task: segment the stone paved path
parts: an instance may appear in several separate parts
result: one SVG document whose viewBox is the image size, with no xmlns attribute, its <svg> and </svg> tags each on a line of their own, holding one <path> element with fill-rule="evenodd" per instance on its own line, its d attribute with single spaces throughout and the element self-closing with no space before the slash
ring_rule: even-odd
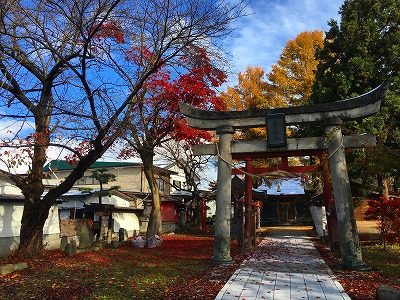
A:
<svg viewBox="0 0 400 300">
<path fill-rule="evenodd" d="M 254 252 L 232 276 L 219 293 L 215 299 L 218 300 L 238 300 L 269 299 L 279 300 L 310 299 L 320 299 L 335 300 L 350 299 L 341 286 L 330 273 L 327 266 L 304 231 L 295 228 L 287 227 L 276 227 L 262 241 Z"/>
</svg>

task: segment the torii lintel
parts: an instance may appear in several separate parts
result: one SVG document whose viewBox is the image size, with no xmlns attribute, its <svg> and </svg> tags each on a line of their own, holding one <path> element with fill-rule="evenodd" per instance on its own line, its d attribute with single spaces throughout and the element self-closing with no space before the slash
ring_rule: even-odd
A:
<svg viewBox="0 0 400 300">
<path fill-rule="evenodd" d="M 307 106 L 291 107 L 271 109 L 265 109 L 238 111 L 210 111 L 199 109 L 183 103 L 178 104 L 181 112 L 186 118 L 189 126 L 195 128 L 209 130 L 214 130 L 221 126 L 231 126 L 235 129 L 242 128 L 263 127 L 266 123 L 265 119 L 267 115 L 283 113 L 285 116 L 285 121 L 286 125 L 320 122 L 332 118 L 339 118 L 344 121 L 361 119 L 372 115 L 378 112 L 382 101 L 386 95 L 387 89 L 386 83 L 379 86 L 367 93 L 356 97 L 334 102 Z"/>
</svg>

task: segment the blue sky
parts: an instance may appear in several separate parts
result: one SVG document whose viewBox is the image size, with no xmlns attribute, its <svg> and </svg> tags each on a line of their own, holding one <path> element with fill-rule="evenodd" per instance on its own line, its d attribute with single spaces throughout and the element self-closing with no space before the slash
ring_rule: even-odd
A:
<svg viewBox="0 0 400 300">
<path fill-rule="evenodd" d="M 340 20 L 338 12 L 344 0 L 252 0 L 248 5 L 246 9 L 247 16 L 240 19 L 237 25 L 237 28 L 230 39 L 225 41 L 227 49 L 230 54 L 229 59 L 232 65 L 231 76 L 227 84 L 231 86 L 235 85 L 237 81 L 237 73 L 245 71 L 247 66 L 261 66 L 266 72 L 270 71 L 271 65 L 277 62 L 280 54 L 287 41 L 295 38 L 300 32 L 318 29 L 325 31 L 329 28 L 327 24 L 330 19 Z M 0 120 L 0 127 L 9 129 L 15 132 L 17 124 L 10 123 L 5 126 Z M 210 170 L 209 178 L 213 180 L 216 176 L 215 170 Z M 6 136 L 10 137 L 6 130 L 0 131 L 0 137 Z M 105 159 L 111 159 L 106 156 Z"/>
<path fill-rule="evenodd" d="M 227 86 L 233 86 L 237 84 L 237 73 L 246 71 L 247 66 L 261 66 L 266 72 L 270 71 L 272 65 L 276 63 L 287 41 L 294 39 L 298 34 L 304 31 L 312 31 L 316 29 L 322 30 L 325 32 L 329 30 L 328 21 L 332 19 L 337 20 L 340 25 L 340 16 L 338 12 L 344 0 L 252 0 L 249 4 L 246 11 L 248 16 L 241 18 L 237 28 L 234 33 L 232 38 L 226 41 L 226 46 L 230 54 L 229 59 L 233 66 L 231 71 L 233 74 L 228 80 Z M 295 179 L 281 184 L 282 193 L 301 193 L 302 189 Z M 208 186 L 207 180 L 215 180 L 217 171 L 215 167 L 211 167 L 204 176 L 208 179 L 201 183 L 204 189 Z M 268 192 L 276 193 L 276 184 Z"/>
<path fill-rule="evenodd" d="M 287 41 L 293 39 L 300 33 L 304 31 L 312 31 L 316 29 L 326 31 L 330 28 L 327 23 L 331 19 L 337 20 L 340 24 L 340 18 L 338 11 L 345 0 L 252 0 L 246 9 L 248 16 L 241 18 L 232 38 L 226 41 L 226 45 L 231 56 L 229 59 L 233 65 L 232 74 L 245 71 L 247 66 L 259 66 L 269 73 L 272 64 L 276 63 Z M 237 75 L 233 75 L 229 80 L 228 85 L 232 86 L 236 84 Z"/>
</svg>

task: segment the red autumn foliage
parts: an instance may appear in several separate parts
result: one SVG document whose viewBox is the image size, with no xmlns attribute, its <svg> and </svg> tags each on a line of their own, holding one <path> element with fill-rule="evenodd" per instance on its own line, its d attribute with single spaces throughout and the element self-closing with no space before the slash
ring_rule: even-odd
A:
<svg viewBox="0 0 400 300">
<path fill-rule="evenodd" d="M 78 164 L 80 155 L 87 155 L 90 150 L 92 149 L 92 145 L 89 139 L 84 139 L 74 148 L 75 152 L 73 152 L 67 155 L 65 158 L 68 164 L 69 164 L 72 166 L 74 166 Z"/>
<path fill-rule="evenodd" d="M 113 39 L 118 43 L 125 43 L 124 34 L 122 29 L 121 28 L 120 24 L 114 21 L 110 21 L 105 23 L 104 23 L 94 26 L 95 29 L 98 25 L 99 27 L 95 35 L 96 39 L 101 43 L 101 41 L 106 39 L 109 38 Z"/>
<path fill-rule="evenodd" d="M 184 140 L 191 144 L 198 144 L 202 142 L 211 140 L 212 136 L 210 132 L 195 129 L 188 126 L 186 120 L 180 112 L 179 107 L 180 102 L 204 109 L 222 110 L 223 106 L 222 100 L 217 96 L 215 88 L 221 85 L 226 80 L 226 75 L 212 63 L 204 50 L 198 47 L 196 53 L 188 53 L 180 58 L 180 64 L 172 67 L 179 71 L 171 75 L 170 66 L 160 61 L 161 68 L 149 77 L 143 84 L 140 95 L 136 96 L 130 108 L 131 112 L 131 118 L 130 122 L 135 133 L 151 146 L 155 140 L 159 145 L 166 137 L 179 141 Z M 133 48 L 128 51 L 126 59 L 141 67 L 145 67 L 149 61 L 157 59 L 148 48 Z M 135 156 L 135 151 L 129 147 L 125 148 L 119 156 L 125 158 Z M 195 58 L 188 59 L 189 56 L 195 56 Z"/>
<path fill-rule="evenodd" d="M 400 244 L 400 200 L 388 199 L 384 197 L 381 197 L 380 200 L 368 200 L 368 210 L 364 213 L 367 219 L 379 220 L 379 229 L 385 242 L 392 244 Z"/>
</svg>

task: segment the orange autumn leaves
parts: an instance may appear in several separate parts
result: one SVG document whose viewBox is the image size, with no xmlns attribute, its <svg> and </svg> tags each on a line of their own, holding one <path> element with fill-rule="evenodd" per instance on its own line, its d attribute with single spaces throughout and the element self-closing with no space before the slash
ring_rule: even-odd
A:
<svg viewBox="0 0 400 300">
<path fill-rule="evenodd" d="M 302 105 L 306 103 L 310 97 L 312 92 L 312 86 L 315 79 L 314 71 L 317 69 L 318 63 L 316 56 L 316 52 L 323 47 L 323 32 L 319 30 L 301 32 L 295 39 L 288 41 L 279 58 L 277 64 L 272 65 L 272 70 L 266 74 L 262 67 L 257 66 L 253 67 L 247 67 L 246 71 L 238 73 L 238 85 L 232 87 L 228 87 L 226 92 L 220 94 L 229 110 L 260 109 Z"/>
<path fill-rule="evenodd" d="M 301 32 L 295 39 L 288 41 L 279 58 L 277 64 L 272 65 L 271 71 L 267 74 L 261 66 L 247 67 L 246 71 L 238 73 L 238 84 L 233 87 L 228 87 L 226 92 L 221 93 L 221 97 L 225 104 L 227 110 L 233 110 L 238 111 L 252 109 L 264 109 L 303 105 L 307 103 L 312 93 L 312 86 L 315 79 L 315 74 L 318 64 L 316 56 L 317 51 L 323 47 L 323 32 L 319 30 Z M 255 140 L 264 139 L 266 134 L 265 128 L 252 128 L 242 133 L 240 137 L 236 135 L 236 138 L 248 140 Z"/>
</svg>

